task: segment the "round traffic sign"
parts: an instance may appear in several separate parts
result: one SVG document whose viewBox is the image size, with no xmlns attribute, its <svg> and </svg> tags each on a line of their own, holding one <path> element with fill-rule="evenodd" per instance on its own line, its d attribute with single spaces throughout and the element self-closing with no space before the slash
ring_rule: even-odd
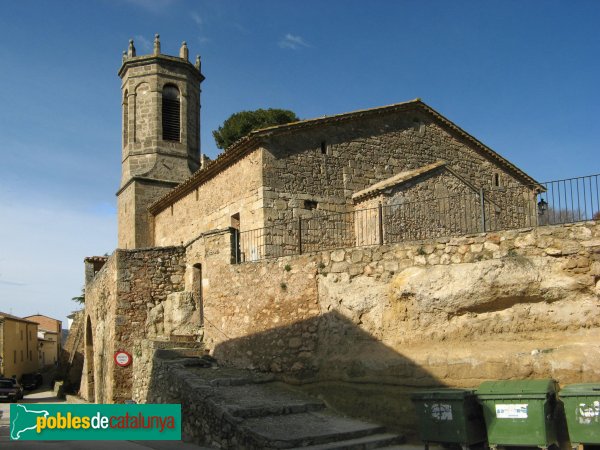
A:
<svg viewBox="0 0 600 450">
<path fill-rule="evenodd" d="M 118 351 L 114 353 L 114 360 L 117 365 L 121 367 L 126 367 L 130 365 L 132 361 L 132 356 L 128 352 L 121 350 Z"/>
</svg>

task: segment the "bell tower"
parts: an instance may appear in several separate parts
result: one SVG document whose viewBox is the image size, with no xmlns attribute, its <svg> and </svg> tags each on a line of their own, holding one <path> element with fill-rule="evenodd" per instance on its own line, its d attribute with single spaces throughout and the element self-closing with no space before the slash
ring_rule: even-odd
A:
<svg viewBox="0 0 600 450">
<path fill-rule="evenodd" d="M 118 73 L 122 81 L 122 172 L 120 188 L 117 193 L 118 221 L 118 247 L 130 249 L 153 246 L 153 219 L 148 210 L 149 206 L 196 171 L 200 164 L 200 84 L 205 79 L 201 73 L 200 56 L 193 65 L 189 62 L 187 45 L 183 41 L 178 57 L 161 54 L 159 36 L 155 35 L 153 54 L 137 56 L 133 41 L 130 39 L 128 51 L 123 53 L 123 61 Z"/>
</svg>

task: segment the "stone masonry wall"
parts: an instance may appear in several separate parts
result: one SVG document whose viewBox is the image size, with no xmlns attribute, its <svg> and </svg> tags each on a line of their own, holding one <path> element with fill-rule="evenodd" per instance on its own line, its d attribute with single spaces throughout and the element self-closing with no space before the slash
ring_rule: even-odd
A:
<svg viewBox="0 0 600 450">
<path fill-rule="evenodd" d="M 346 122 L 274 137 L 266 143 L 264 179 L 264 184 L 272 189 L 265 193 L 266 224 L 288 220 L 302 213 L 302 200 L 313 200 L 318 202 L 317 211 L 347 212 L 351 210 L 352 194 L 406 170 L 415 169 L 442 160 L 473 185 L 490 189 L 496 172 L 503 187 L 516 187 L 522 183 L 492 160 L 425 114 L 415 110 Z M 326 154 L 322 153 L 321 142 L 326 142 Z"/>
<path fill-rule="evenodd" d="M 384 234 L 386 243 L 391 243 L 442 236 L 453 236 L 483 231 L 482 222 L 482 207 L 479 192 L 468 186 L 451 172 L 442 168 L 420 178 L 392 188 L 383 200 Z M 511 188 L 507 190 L 485 190 L 483 212 L 485 216 L 486 230 L 500 230 L 535 225 L 537 221 L 537 209 L 533 192 L 525 188 Z"/>
<path fill-rule="evenodd" d="M 128 367 L 115 367 L 114 380 L 114 401 L 118 402 L 132 398 L 132 375 L 135 371 L 136 357 L 139 353 L 138 346 L 140 340 L 146 338 L 147 334 L 162 323 L 161 311 L 168 294 L 184 290 L 185 250 L 179 247 L 168 247 L 164 248 L 129 251 L 119 251 L 119 270 L 117 276 L 117 303 L 115 313 L 115 338 L 114 342 L 115 350 L 126 350 L 135 357 L 132 365 Z"/>
<path fill-rule="evenodd" d="M 155 236 L 154 241 L 156 246 L 173 245 L 179 245 L 195 238 L 201 233 L 220 228 L 232 226 L 231 216 L 239 212 L 240 217 L 240 229 L 247 230 L 262 227 L 263 219 L 263 213 L 262 150 L 258 150 L 245 157 L 201 186 L 156 215 L 154 219 Z"/>
<path fill-rule="evenodd" d="M 184 290 L 185 259 L 185 249 L 178 247 L 166 247 L 136 250 L 116 250 L 93 280 L 86 285 L 86 317 L 90 317 L 92 322 L 95 383 L 95 401 L 100 402 L 121 402 L 132 397 L 132 374 L 135 370 L 136 360 L 140 352 L 139 347 L 140 341 L 149 335 L 156 336 L 156 328 L 163 325 L 164 304 L 169 294 Z M 127 367 L 117 367 L 112 359 L 116 350 L 124 350 L 133 355 L 133 364 Z M 85 394 L 88 381 L 86 370 L 90 370 L 91 366 L 87 353 L 81 387 L 81 391 L 85 398 L 91 400 L 90 396 Z"/>
<path fill-rule="evenodd" d="M 94 401 L 99 403 L 112 401 L 113 395 L 113 385 L 109 380 L 113 379 L 114 363 L 112 359 L 114 350 L 115 329 L 114 325 L 117 300 L 117 292 L 116 277 L 119 253 L 115 252 L 108 259 L 102 268 L 91 281 L 87 282 L 85 288 L 84 337 L 85 349 L 82 378 L 81 377 L 80 393 L 82 397 L 89 401 Z M 88 321 L 91 325 L 92 343 L 86 332 Z M 92 354 L 87 349 L 93 349 Z"/>
<path fill-rule="evenodd" d="M 332 405 L 351 414 L 368 417 L 397 428 L 413 428 L 415 417 L 406 393 L 418 386 L 477 386 L 482 380 L 553 377 L 561 383 L 596 381 L 600 375 L 600 303 L 600 223 L 588 222 L 579 224 L 523 229 L 451 238 L 339 250 L 239 265 L 215 264 L 204 302 L 206 320 L 205 343 L 218 359 L 229 364 L 274 372 L 289 381 L 303 384 L 304 388 L 325 397 Z"/>
<path fill-rule="evenodd" d="M 420 111 L 415 110 L 358 120 L 266 138 L 263 148 L 257 149 L 154 216 L 154 245 L 180 245 L 209 230 L 232 226 L 232 215 L 239 213 L 241 232 L 278 224 L 276 228 L 269 231 L 270 241 L 261 234 L 242 236 L 247 241 L 243 253 L 246 260 L 288 254 L 297 241 L 298 231 L 294 218 L 321 217 L 301 232 L 306 234 L 306 242 L 316 248 L 318 241 L 335 241 L 347 246 L 354 228 L 352 194 L 401 172 L 419 168 L 442 160 L 477 189 L 481 187 L 493 191 L 495 228 L 532 226 L 531 190 L 494 160 Z M 473 216 L 470 200 L 453 205 L 460 215 Z M 437 218 L 437 209 L 420 206 L 427 219 L 419 223 L 430 223 Z M 493 186 L 496 173 L 500 186 Z M 446 189 L 447 195 L 456 194 L 452 189 Z M 411 201 L 420 201 L 422 197 L 418 196 Z"/>
<path fill-rule="evenodd" d="M 60 361 L 60 374 L 64 377 L 65 383 L 65 390 L 68 392 L 78 392 L 80 384 L 83 367 L 85 330 L 85 318 L 84 309 L 76 312 L 72 323 L 64 346 L 61 350 Z"/>
</svg>

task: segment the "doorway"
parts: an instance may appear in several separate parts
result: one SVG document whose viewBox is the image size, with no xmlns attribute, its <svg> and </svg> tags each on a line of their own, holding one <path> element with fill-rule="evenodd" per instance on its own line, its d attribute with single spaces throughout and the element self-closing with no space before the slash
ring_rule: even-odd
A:
<svg viewBox="0 0 600 450">
<path fill-rule="evenodd" d="M 87 377 L 87 400 L 92 403 L 95 402 L 95 393 L 94 370 L 94 357 L 93 338 L 91 320 L 89 315 L 86 322 L 85 349 L 85 362 Z"/>
<path fill-rule="evenodd" d="M 202 265 L 199 263 L 193 265 L 192 284 L 192 289 L 193 295 L 196 300 L 196 303 L 199 314 L 200 325 L 203 326 L 204 324 L 203 298 L 202 285 Z"/>
</svg>

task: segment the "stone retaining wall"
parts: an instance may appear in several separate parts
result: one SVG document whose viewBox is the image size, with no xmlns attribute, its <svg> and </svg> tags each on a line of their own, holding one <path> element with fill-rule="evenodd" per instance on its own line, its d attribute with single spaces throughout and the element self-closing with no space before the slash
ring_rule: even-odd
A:
<svg viewBox="0 0 600 450">
<path fill-rule="evenodd" d="M 135 370 L 139 342 L 147 337 L 162 333 L 164 325 L 164 309 L 168 294 L 184 290 L 185 250 L 182 246 L 133 250 L 116 250 L 93 280 L 86 284 L 86 295 L 85 310 L 86 320 L 90 320 L 93 345 L 93 366 L 91 362 L 91 355 L 86 354 L 81 387 L 81 393 L 87 400 L 99 402 L 121 402 L 131 398 L 132 386 L 132 375 Z M 127 367 L 117 367 L 112 359 L 116 350 L 124 350 L 133 355 L 133 364 Z M 89 392 L 89 373 L 94 373 L 95 393 Z M 85 336 L 87 345 L 89 336 Z"/>
<path fill-rule="evenodd" d="M 396 393 L 418 386 L 477 386 L 482 380 L 553 377 L 562 383 L 597 381 L 600 377 L 600 308 L 598 303 L 600 272 L 600 226 L 596 221 L 578 224 L 524 229 L 426 241 L 331 251 L 239 265 L 223 264 L 212 268 L 210 295 L 205 298 L 205 316 L 213 326 L 205 326 L 205 342 L 218 359 L 237 366 L 275 372 L 288 381 L 303 384 L 349 413 L 368 416 L 389 425 L 413 426 L 408 397 Z M 383 404 L 374 399 L 388 397 Z M 327 386 L 337 382 L 338 390 Z"/>
</svg>

